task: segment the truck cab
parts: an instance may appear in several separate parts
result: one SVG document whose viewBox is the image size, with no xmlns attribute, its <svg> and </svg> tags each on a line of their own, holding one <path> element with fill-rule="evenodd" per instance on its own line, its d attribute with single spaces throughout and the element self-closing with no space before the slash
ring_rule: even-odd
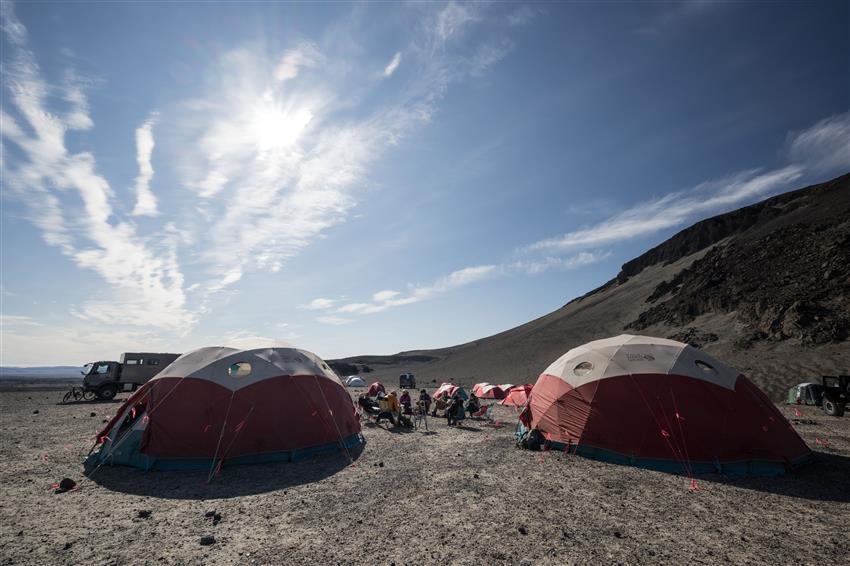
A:
<svg viewBox="0 0 850 566">
<path fill-rule="evenodd" d="M 85 366 L 84 372 L 83 388 L 85 392 L 95 393 L 100 400 L 111 400 L 120 391 L 134 391 L 141 385 L 147 382 L 181 355 L 180 354 L 164 353 L 123 353 L 118 361 L 98 361 Z"/>
</svg>

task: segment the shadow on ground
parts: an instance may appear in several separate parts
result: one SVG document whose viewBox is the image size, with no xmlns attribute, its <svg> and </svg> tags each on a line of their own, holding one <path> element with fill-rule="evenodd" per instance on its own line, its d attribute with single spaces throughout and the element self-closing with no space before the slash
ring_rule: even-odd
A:
<svg viewBox="0 0 850 566">
<path fill-rule="evenodd" d="M 321 454 L 303 461 L 229 466 L 225 463 L 218 476 L 208 483 L 208 471 L 145 471 L 123 466 L 104 466 L 98 469 L 88 479 L 109 490 L 128 494 L 170 499 L 189 500 L 224 499 L 271 492 L 321 480 L 343 470 L 359 458 L 364 448 L 362 444 L 349 451 L 351 459 L 344 451 L 332 454 Z"/>
<path fill-rule="evenodd" d="M 699 481 L 712 482 L 767 493 L 816 501 L 850 502 L 850 457 L 819 451 L 813 451 L 813 461 L 792 472 L 776 477 L 729 477 L 716 474 L 697 476 Z"/>
</svg>

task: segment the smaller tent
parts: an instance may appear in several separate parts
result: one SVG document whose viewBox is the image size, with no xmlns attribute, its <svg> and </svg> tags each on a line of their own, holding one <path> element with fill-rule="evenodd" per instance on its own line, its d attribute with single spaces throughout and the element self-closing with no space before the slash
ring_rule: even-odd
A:
<svg viewBox="0 0 850 566">
<path fill-rule="evenodd" d="M 450 398 L 457 392 L 464 401 L 469 397 L 465 389 L 452 383 L 443 383 L 433 394 L 433 399 L 442 398 Z"/>
<path fill-rule="evenodd" d="M 503 405 L 518 407 L 523 407 L 527 404 L 529 395 L 530 395 L 534 384 L 524 384 L 511 387 L 507 392 L 505 398 L 499 403 Z"/>
<path fill-rule="evenodd" d="M 366 387 L 366 384 L 364 380 L 358 376 L 354 375 L 349 376 L 345 379 L 345 383 L 347 387 Z"/>
<path fill-rule="evenodd" d="M 505 394 L 503 390 L 500 386 L 487 383 L 478 383 L 473 388 L 473 392 L 477 397 L 485 399 L 500 399 L 504 398 Z"/>
<path fill-rule="evenodd" d="M 821 406 L 823 402 L 824 390 L 823 385 L 816 383 L 801 383 L 790 388 L 787 393 L 786 400 L 786 404 L 799 404 Z"/>
<path fill-rule="evenodd" d="M 380 393 L 386 393 L 386 390 L 383 384 L 377 381 L 370 385 L 367 392 L 367 396 L 372 397 L 376 397 L 380 391 Z"/>
</svg>

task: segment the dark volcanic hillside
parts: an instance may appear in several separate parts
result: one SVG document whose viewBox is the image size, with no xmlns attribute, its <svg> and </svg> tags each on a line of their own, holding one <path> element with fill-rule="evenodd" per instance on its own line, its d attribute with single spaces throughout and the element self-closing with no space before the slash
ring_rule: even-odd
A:
<svg viewBox="0 0 850 566">
<path fill-rule="evenodd" d="M 343 360 L 373 367 L 375 377 L 387 379 L 407 370 L 416 372 L 424 385 L 450 378 L 465 384 L 481 380 L 516 383 L 534 380 L 545 367 L 567 350 L 586 341 L 626 332 L 662 336 L 690 342 L 738 367 L 766 390 L 774 395 L 790 384 L 825 373 L 850 371 L 850 173 L 831 181 L 778 196 L 695 224 L 626 264 L 615 279 L 542 318 L 482 340 L 439 350 L 407 352 L 394 356 L 363 356 Z"/>
</svg>

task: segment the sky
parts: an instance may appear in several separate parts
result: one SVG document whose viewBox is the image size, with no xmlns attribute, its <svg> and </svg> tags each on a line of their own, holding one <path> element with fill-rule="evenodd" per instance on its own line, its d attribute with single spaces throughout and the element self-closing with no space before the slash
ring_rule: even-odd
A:
<svg viewBox="0 0 850 566">
<path fill-rule="evenodd" d="M 2 2 L 2 107 L 0 111 L 0 253 L 0 366 L 80 364 L 133 351 L 183 352 L 202 346 L 289 343 L 328 358 L 448 346 L 482 338 L 545 315 L 614 277 L 622 264 L 699 220 L 850 171 L 850 16 L 847 2 L 444 3 Z"/>
</svg>

